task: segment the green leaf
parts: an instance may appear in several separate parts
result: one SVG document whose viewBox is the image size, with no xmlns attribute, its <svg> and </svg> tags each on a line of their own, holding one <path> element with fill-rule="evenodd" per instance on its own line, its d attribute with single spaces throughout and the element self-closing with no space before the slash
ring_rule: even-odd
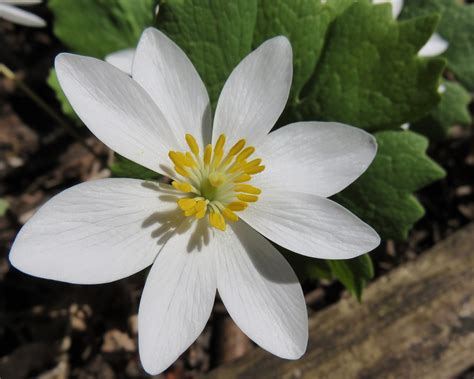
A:
<svg viewBox="0 0 474 379">
<path fill-rule="evenodd" d="M 215 108 L 218 96 L 224 84 L 230 73 L 237 65 L 251 50 L 253 34 L 257 15 L 257 0 L 241 0 L 237 1 L 217 0 L 202 1 L 198 0 L 167 0 L 161 4 L 158 19 L 159 28 L 163 31 L 184 50 L 193 63 L 207 87 L 213 108 Z"/>
<path fill-rule="evenodd" d="M 442 16 L 437 31 L 442 37 L 448 41 L 449 47 L 444 55 L 448 60 L 448 67 L 455 75 L 457 80 L 463 84 L 469 91 L 474 91 L 474 4 L 463 4 L 459 1 L 453 0 L 405 0 L 405 4 L 400 17 L 405 18 L 428 14 L 432 12 L 438 12 Z"/>
<path fill-rule="evenodd" d="M 308 95 L 302 102 L 299 111 L 303 119 L 319 119 L 342 122 L 371 131 L 394 128 L 406 122 L 418 119 L 431 110 L 441 98 L 437 92 L 441 73 L 444 67 L 444 60 L 439 58 L 431 59 L 422 59 L 417 57 L 417 52 L 429 38 L 437 25 L 438 17 L 433 15 L 397 22 L 393 20 L 389 3 L 375 6 L 363 1 L 352 5 L 334 20 L 326 40 L 324 50 L 307 91 Z"/>
<path fill-rule="evenodd" d="M 296 0 L 289 2 L 285 0 L 259 0 L 258 7 L 257 22 L 254 37 L 253 47 L 255 48 L 268 39 L 280 35 L 284 35 L 288 37 L 292 45 L 293 53 L 293 79 L 289 103 L 293 104 L 298 102 L 302 88 L 312 75 L 315 69 L 323 48 L 325 39 L 330 23 L 338 13 L 351 4 L 354 0 L 334 0 L 326 4 L 312 0 Z"/>
<path fill-rule="evenodd" d="M 0 217 L 4 216 L 6 213 L 9 207 L 9 204 L 7 200 L 0 198 Z"/>
<path fill-rule="evenodd" d="M 145 180 L 157 180 L 161 178 L 161 175 L 119 155 L 116 153 L 114 157 L 115 161 L 110 167 L 112 174 L 112 176 L 117 177 L 138 179 Z"/>
<path fill-rule="evenodd" d="M 333 275 L 346 287 L 348 291 L 360 301 L 361 301 L 362 293 L 366 285 L 374 276 L 374 270 L 372 261 L 369 255 L 366 254 L 349 260 L 328 260 L 327 263 L 329 266 Z"/>
<path fill-rule="evenodd" d="M 459 83 L 444 81 L 445 91 L 442 95 L 442 100 L 432 112 L 426 117 L 415 123 L 411 126 L 411 130 L 422 134 L 426 136 L 432 141 L 438 141 L 444 139 L 448 134 L 450 127 L 454 125 L 470 125 L 471 121 L 470 111 L 468 107 L 471 101 L 471 96 Z"/>
<path fill-rule="evenodd" d="M 51 69 L 48 77 L 47 82 L 49 86 L 55 93 L 57 99 L 60 104 L 62 112 L 68 117 L 72 120 L 76 122 L 76 124 L 81 125 L 82 123 L 76 114 L 64 93 L 60 85 L 56 74 L 54 69 Z"/>
<path fill-rule="evenodd" d="M 101 58 L 112 52 L 131 47 L 135 47 L 142 32 L 146 27 L 152 25 L 154 21 L 154 8 L 157 0 L 50 0 L 48 4 L 54 16 L 54 33 L 65 45 L 76 53 Z"/>
<path fill-rule="evenodd" d="M 394 131 L 376 132 L 378 150 L 375 160 L 366 172 L 355 182 L 342 192 L 334 197 L 336 201 L 350 210 L 375 229 L 383 239 L 389 239 L 402 240 L 407 238 L 408 234 L 414 223 L 424 215 L 424 209 L 412 193 L 417 190 L 445 176 L 444 170 L 426 155 L 428 140 L 424 137 L 412 132 Z"/>
<path fill-rule="evenodd" d="M 312 258 L 295 253 L 284 249 L 280 247 L 277 247 L 291 265 L 298 277 L 301 282 L 308 281 L 313 281 L 319 279 L 324 279 L 329 280 L 333 279 L 333 275 L 330 267 L 326 260 L 320 259 Z"/>
</svg>

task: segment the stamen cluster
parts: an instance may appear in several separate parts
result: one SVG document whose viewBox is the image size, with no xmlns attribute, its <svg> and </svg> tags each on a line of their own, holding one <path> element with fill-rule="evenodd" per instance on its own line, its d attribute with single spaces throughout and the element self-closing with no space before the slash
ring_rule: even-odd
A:
<svg viewBox="0 0 474 379">
<path fill-rule="evenodd" d="M 199 220 L 208 214 L 209 223 L 212 227 L 224 231 L 226 227 L 226 221 L 236 221 L 240 218 L 235 213 L 246 209 L 250 203 L 257 201 L 261 190 L 248 183 L 254 175 L 263 171 L 265 166 L 261 165 L 262 160 L 258 158 L 249 161 L 250 156 L 255 152 L 255 148 L 251 146 L 245 147 L 246 142 L 243 138 L 233 145 L 224 157 L 225 135 L 220 135 L 214 147 L 210 143 L 206 146 L 201 158 L 199 146 L 192 135 L 186 134 L 186 141 L 191 151 L 183 152 L 169 151 L 169 157 L 174 165 L 175 171 L 185 180 L 172 182 L 173 188 L 187 194 L 176 202 L 186 216 L 192 216 Z"/>
</svg>

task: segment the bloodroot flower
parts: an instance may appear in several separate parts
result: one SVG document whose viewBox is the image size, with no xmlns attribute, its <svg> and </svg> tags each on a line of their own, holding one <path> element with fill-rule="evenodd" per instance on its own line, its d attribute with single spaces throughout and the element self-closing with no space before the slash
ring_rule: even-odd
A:
<svg viewBox="0 0 474 379">
<path fill-rule="evenodd" d="M 41 18 L 37 16 L 32 13 L 25 11 L 13 5 L 19 5 L 24 6 L 40 4 L 43 0 L 0 0 L 0 17 L 11 22 L 22 25 L 32 27 L 42 27 L 46 26 L 46 22 Z"/>
<path fill-rule="evenodd" d="M 208 94 L 196 70 L 180 48 L 158 30 L 150 28 L 144 32 L 137 48 L 131 77 L 109 64 L 93 58 L 64 54 L 57 56 L 56 69 L 61 86 L 78 115 L 93 133 L 111 149 L 139 164 L 171 178 L 172 185 L 129 179 L 106 179 L 79 184 L 57 195 L 42 207 L 19 232 L 10 255 L 11 263 L 23 272 L 40 277 L 73 283 L 92 284 L 110 282 L 129 276 L 151 265 L 139 308 L 139 347 L 142 364 L 147 372 L 157 374 L 173 363 L 201 333 L 211 313 L 217 289 L 230 315 L 243 331 L 260 346 L 279 357 L 297 359 L 305 352 L 308 338 L 307 314 L 302 289 L 292 268 L 269 240 L 294 252 L 315 258 L 348 259 L 370 251 L 380 243 L 375 231 L 347 210 L 327 198 L 346 187 L 365 171 L 377 152 L 374 138 L 362 130 L 336 123 L 298 122 L 269 133 L 284 109 L 292 80 L 292 50 L 289 42 L 284 36 L 270 39 L 245 58 L 232 72 L 223 89 L 212 122 Z"/>
</svg>

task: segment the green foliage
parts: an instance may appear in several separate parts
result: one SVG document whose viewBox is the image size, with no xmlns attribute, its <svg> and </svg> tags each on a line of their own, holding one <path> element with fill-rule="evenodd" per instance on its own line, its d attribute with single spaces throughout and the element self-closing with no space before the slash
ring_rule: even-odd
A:
<svg viewBox="0 0 474 379">
<path fill-rule="evenodd" d="M 290 104 L 294 105 L 298 103 L 303 87 L 313 74 L 323 49 L 326 36 L 330 23 L 338 13 L 342 12 L 344 8 L 351 4 L 353 0 L 339 0 L 331 1 L 329 6 L 313 0 L 297 0 L 290 2 L 286 0 L 260 0 L 258 4 L 257 22 L 254 34 L 253 48 L 257 47 L 266 40 L 274 36 L 283 35 L 287 36 L 292 43 L 294 71 L 292 87 L 290 97 Z"/>
<path fill-rule="evenodd" d="M 335 196 L 335 200 L 349 209 L 370 225 L 374 227 L 383 239 L 389 239 L 402 240 L 407 238 L 408 232 L 416 221 L 424 215 L 424 209 L 414 196 L 413 192 L 431 183 L 444 177 L 445 171 L 425 154 L 429 141 L 424 137 L 412 132 L 392 131 L 383 131 L 375 134 L 378 145 L 378 152 L 374 161 L 367 171 L 355 182 L 342 192 Z"/>
<path fill-rule="evenodd" d="M 257 12 L 257 0 L 241 0 L 237 1 L 217 0 L 202 1 L 198 0 L 168 0 L 161 4 L 158 19 L 159 28 L 163 31 L 181 47 L 192 61 L 207 87 L 213 108 L 215 108 L 219 94 L 225 81 L 235 66 L 251 51 L 253 34 Z"/>
<path fill-rule="evenodd" d="M 154 10 L 157 0 L 50 0 L 48 4 L 54 16 L 54 33 L 63 43 L 75 53 L 99 58 L 103 58 L 108 54 L 126 48 L 135 47 L 143 30 L 154 23 Z M 47 82 L 54 92 L 64 114 L 81 126 L 81 123 L 64 94 L 55 75 L 54 69 L 51 69 Z"/>
<path fill-rule="evenodd" d="M 405 122 L 418 119 L 435 106 L 439 100 L 437 89 L 444 64 L 443 59 L 418 59 L 416 53 L 430 37 L 437 24 L 438 16 L 428 16 L 400 22 L 393 21 L 389 5 L 375 6 L 363 3 L 356 3 L 351 6 L 333 22 L 330 34 L 327 39 L 325 49 L 316 69 L 309 93 L 302 105 L 304 119 L 310 119 L 316 116 L 320 119 L 337 121 L 360 127 L 370 131 L 387 129 L 397 127 Z"/>
<path fill-rule="evenodd" d="M 113 176 L 118 177 L 138 179 L 145 180 L 157 180 L 161 178 L 161 175 L 121 156 L 119 154 L 115 154 L 114 159 L 114 163 L 110 167 Z"/>
<path fill-rule="evenodd" d="M 367 254 L 348 260 L 328 260 L 327 262 L 334 277 L 340 281 L 352 295 L 356 297 L 360 302 L 361 300 L 363 290 L 368 282 L 374 277 L 374 267 L 371 258 Z"/>
<path fill-rule="evenodd" d="M 0 217 L 4 216 L 6 213 L 9 207 L 9 204 L 7 200 L 0 198 Z"/>
<path fill-rule="evenodd" d="M 468 125 L 472 122 L 468 106 L 471 101 L 471 95 L 458 83 L 446 81 L 444 84 L 446 90 L 442 95 L 442 100 L 430 114 L 412 125 L 411 130 L 425 135 L 432 141 L 438 141 L 447 137 L 450 127 L 454 125 Z"/>
<path fill-rule="evenodd" d="M 82 123 L 76 114 L 61 88 L 55 70 L 51 69 L 48 77 L 47 82 L 50 87 L 54 92 L 58 101 L 60 104 L 62 112 L 68 117 L 79 125 Z"/>
<path fill-rule="evenodd" d="M 101 58 L 112 52 L 131 47 L 135 47 L 144 28 L 153 24 L 154 20 L 154 8 L 157 0 L 49 0 L 49 7 L 54 17 L 54 33 L 64 44 L 74 52 L 85 55 Z"/>
<path fill-rule="evenodd" d="M 405 4 L 400 18 L 407 18 L 428 14 L 434 12 L 441 14 L 441 19 L 437 31 L 441 36 L 449 42 L 449 47 L 444 55 L 448 60 L 448 67 L 455 75 L 458 81 L 471 91 L 474 91 L 474 17 L 474 4 L 461 4 L 461 2 L 456 0 L 405 0 Z"/>
</svg>

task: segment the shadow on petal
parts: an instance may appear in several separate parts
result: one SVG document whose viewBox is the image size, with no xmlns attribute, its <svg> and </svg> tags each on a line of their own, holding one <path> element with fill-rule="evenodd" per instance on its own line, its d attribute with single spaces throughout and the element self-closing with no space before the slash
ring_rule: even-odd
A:
<svg viewBox="0 0 474 379">
<path fill-rule="evenodd" d="M 244 248 L 254 266 L 261 275 L 268 280 L 275 283 L 299 283 L 298 279 L 292 268 L 280 252 L 264 237 L 245 223 L 243 221 L 235 223 L 232 227 L 236 236 Z M 269 249 L 274 254 L 278 254 L 280 257 L 267 257 Z M 287 264 L 287 270 L 282 270 L 274 265 L 284 265 Z M 264 245 L 271 245 L 271 247 Z"/>
</svg>

